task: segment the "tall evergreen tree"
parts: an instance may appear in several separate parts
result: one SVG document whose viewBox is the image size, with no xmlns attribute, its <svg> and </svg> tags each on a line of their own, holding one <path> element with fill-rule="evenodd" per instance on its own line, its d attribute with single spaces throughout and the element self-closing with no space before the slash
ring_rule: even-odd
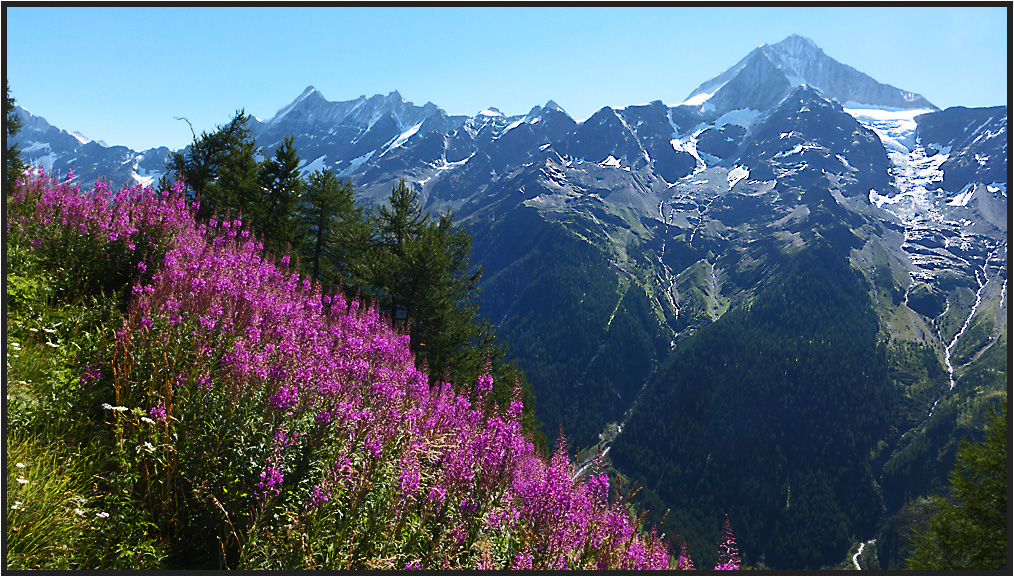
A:
<svg viewBox="0 0 1014 577">
<path fill-rule="evenodd" d="M 495 384 L 490 399 L 505 408 L 518 392 L 524 402 L 523 425 L 531 432 L 540 428 L 533 409 L 534 398 L 523 374 L 513 363 L 506 361 L 506 347 L 498 342 L 492 324 L 478 316 L 478 286 L 482 268 L 471 263 L 471 237 L 467 230 L 454 224 L 452 212 L 448 212 L 435 220 L 422 207 L 416 192 L 402 180 L 393 187 L 387 205 L 378 205 L 371 210 L 366 237 L 362 235 L 361 211 L 344 218 L 335 239 L 334 259 L 347 289 L 363 290 L 396 325 L 409 328 L 411 347 L 419 363 L 428 365 L 431 383 L 446 377 L 459 386 L 475 383 L 481 373 L 492 372 Z M 545 436 L 537 435 L 537 442 L 545 444 Z M 350 187 L 347 203 L 353 205 Z"/>
<path fill-rule="evenodd" d="M 200 195 L 201 201 L 197 215 L 198 219 L 206 219 L 216 212 L 223 214 L 227 211 L 235 212 L 245 209 L 249 212 L 258 212 L 261 191 L 255 168 L 251 177 L 251 167 L 256 165 L 254 158 L 256 150 L 248 125 L 250 116 L 241 108 L 226 125 L 218 126 L 214 133 L 202 132 L 187 149 L 172 153 L 166 163 L 166 171 L 183 177 L 189 196 Z"/>
<path fill-rule="evenodd" d="M 926 532 L 916 531 L 914 535 L 915 553 L 907 562 L 908 568 L 920 571 L 935 570 L 1011 570 L 1010 545 L 1008 431 L 1008 418 L 991 409 L 990 429 L 982 442 L 974 445 L 964 441 L 958 452 L 957 464 L 950 474 L 951 486 L 951 500 L 938 496 L 934 500 L 936 511 Z"/>
<path fill-rule="evenodd" d="M 380 310 L 390 315 L 395 324 L 409 325 L 411 347 L 419 362 L 427 362 L 432 382 L 447 375 L 458 385 L 471 384 L 489 367 L 494 377 L 493 399 L 504 407 L 509 402 L 516 382 L 521 388 L 527 404 L 531 406 L 532 396 L 523 375 L 512 362 L 506 362 L 506 348 L 497 341 L 493 325 L 478 315 L 478 287 L 483 268 L 471 262 L 471 236 L 465 228 L 454 225 L 453 214 L 449 211 L 435 220 L 421 206 L 417 193 L 402 180 L 393 189 L 387 205 L 378 206 L 370 213 L 375 235 L 367 276 L 369 293 L 377 299 Z M 536 428 L 534 414 L 525 413 L 526 427 Z"/>
<path fill-rule="evenodd" d="M 260 174 L 265 214 L 260 220 L 260 231 L 264 234 L 267 247 L 276 252 L 284 251 L 286 243 L 294 243 L 294 214 L 303 184 L 299 173 L 300 159 L 293 143 L 294 138 L 290 136 L 284 139 L 284 143 L 276 148 L 274 155 L 263 160 L 260 167 Z"/>
<path fill-rule="evenodd" d="M 19 145 L 13 142 L 14 137 L 19 133 L 22 127 L 22 122 L 15 111 L 15 100 L 11 95 L 9 80 L 5 78 L 5 132 L 6 140 L 4 156 L 4 174 L 3 187 L 5 195 L 10 191 L 10 185 L 20 175 L 24 168 L 20 155 Z"/>
<path fill-rule="evenodd" d="M 353 285 L 358 276 L 355 272 L 363 255 L 368 234 L 368 225 L 363 209 L 355 204 L 352 185 L 346 180 L 339 180 L 331 169 L 316 170 L 308 176 L 298 210 L 296 236 L 300 242 L 300 256 L 310 269 L 312 278 L 330 284 L 345 282 L 351 277 Z"/>
<path fill-rule="evenodd" d="M 437 373 L 444 370 L 469 366 L 477 368 L 484 361 L 474 355 L 483 352 L 470 347 L 478 332 L 475 324 L 478 309 L 477 296 L 481 267 L 470 262 L 471 248 L 471 237 L 464 228 L 454 226 L 452 213 L 448 212 L 435 221 L 427 221 L 417 236 L 403 241 L 402 270 L 404 277 L 401 285 L 390 287 L 389 293 L 404 307 L 412 329 L 411 343 Z"/>
<path fill-rule="evenodd" d="M 261 232 L 263 224 L 269 213 L 261 181 L 260 165 L 255 158 L 257 151 L 253 139 L 244 139 L 233 145 L 229 154 L 228 161 L 223 164 L 216 187 L 226 201 L 226 208 L 234 212 L 238 209 L 244 216 L 244 221 L 251 223 L 254 231 Z"/>
<path fill-rule="evenodd" d="M 419 295 L 423 290 L 424 281 L 420 279 L 409 280 L 410 268 L 409 257 L 410 253 L 420 258 L 418 247 L 411 246 L 422 233 L 429 218 L 428 211 L 424 214 L 416 192 L 402 180 L 393 189 L 387 206 L 380 205 L 371 210 L 371 221 L 376 233 L 372 272 L 369 279 L 374 295 L 379 301 L 381 310 L 389 314 L 394 322 L 403 323 L 408 319 L 411 295 Z M 416 263 L 416 273 L 421 269 L 421 263 Z"/>
</svg>

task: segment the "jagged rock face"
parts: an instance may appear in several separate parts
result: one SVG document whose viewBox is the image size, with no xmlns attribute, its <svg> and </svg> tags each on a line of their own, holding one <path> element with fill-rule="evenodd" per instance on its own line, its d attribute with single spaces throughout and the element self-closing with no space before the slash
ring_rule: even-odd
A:
<svg viewBox="0 0 1014 577">
<path fill-rule="evenodd" d="M 294 136 L 294 143 L 304 162 L 304 170 L 330 168 L 343 176 L 356 172 L 367 160 L 373 159 L 379 164 L 379 156 L 389 154 L 384 160 L 387 170 L 393 171 L 410 166 L 415 162 L 433 162 L 443 151 L 432 144 L 418 148 L 414 157 L 408 158 L 401 149 L 407 140 L 415 135 L 426 136 L 432 132 L 445 133 L 461 125 L 465 117 L 450 117 L 432 102 L 420 107 L 404 100 L 397 91 L 384 96 L 376 95 L 369 98 L 362 96 L 355 100 L 336 102 L 327 101 L 321 93 L 311 86 L 289 105 L 280 109 L 273 118 L 265 122 L 254 122 L 251 128 L 256 142 L 268 154 L 288 136 Z"/>
<path fill-rule="evenodd" d="M 697 150 L 723 160 L 734 159 L 747 133 L 747 129 L 741 125 L 729 124 L 729 125 L 710 127 L 704 130 L 697 138 Z"/>
<path fill-rule="evenodd" d="M 739 69 L 701 108 L 704 113 L 713 112 L 717 114 L 732 110 L 747 108 L 766 110 L 777 104 L 793 87 L 786 75 L 780 70 L 762 50 L 758 49 L 750 54 Z"/>
<path fill-rule="evenodd" d="M 616 111 L 610 107 L 604 107 L 594 114 L 560 142 L 556 148 L 560 153 L 572 158 L 593 162 L 606 162 L 610 157 L 627 166 L 638 164 L 642 165 L 648 162 L 643 157 L 636 136 Z"/>
<path fill-rule="evenodd" d="M 634 134 L 642 151 L 642 155 L 655 173 L 667 182 L 674 182 L 692 172 L 696 165 L 696 159 L 686 152 L 674 150 L 671 140 L 681 131 L 680 123 L 689 127 L 689 121 L 672 116 L 672 110 L 659 101 L 655 101 L 647 105 L 628 107 L 619 112 L 625 124 Z M 628 159 L 631 165 L 637 164 Z"/>
<path fill-rule="evenodd" d="M 886 186 L 889 180 L 888 168 L 889 162 L 885 149 L 876 133 L 864 127 L 835 102 L 827 100 L 813 88 L 804 86 L 798 88 L 781 102 L 754 131 L 740 158 L 756 177 L 767 179 L 778 179 L 802 188 L 825 182 L 828 174 L 841 175 L 854 184 L 846 187 L 850 196 L 868 192 L 869 188 Z"/>
<path fill-rule="evenodd" d="M 929 157 L 948 148 L 948 158 L 940 167 L 944 174 L 941 187 L 950 192 L 957 192 L 972 182 L 988 183 L 1005 183 L 1007 176 L 1007 107 L 999 107 L 971 109 L 956 107 L 916 117 L 919 142 Z"/>
<path fill-rule="evenodd" d="M 138 184 L 149 184 L 158 180 L 164 172 L 164 165 L 171 151 L 165 147 L 154 148 L 138 153 L 124 146 L 109 146 L 52 126 L 43 118 L 32 114 L 21 106 L 14 111 L 22 121 L 22 128 L 15 140 L 20 146 L 22 160 L 29 165 L 43 165 L 47 170 L 61 175 L 72 172 L 76 175 L 72 181 L 88 187 L 98 179 L 104 180 L 113 187 Z"/>
</svg>

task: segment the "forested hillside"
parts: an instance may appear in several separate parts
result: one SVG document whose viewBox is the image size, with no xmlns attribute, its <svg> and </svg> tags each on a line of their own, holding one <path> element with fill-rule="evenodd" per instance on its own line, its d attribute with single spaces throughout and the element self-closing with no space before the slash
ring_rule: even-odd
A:
<svg viewBox="0 0 1014 577">
<path fill-rule="evenodd" d="M 779 567 L 816 568 L 847 545 L 851 535 L 872 530 L 879 515 L 875 483 L 863 458 L 887 430 L 887 389 L 884 384 L 885 352 L 877 340 L 877 319 L 869 305 L 862 279 L 827 241 L 821 240 L 795 254 L 779 279 L 759 295 L 750 306 L 735 309 L 696 333 L 663 366 L 645 393 L 646 402 L 635 406 L 628 426 L 616 440 L 612 457 L 618 467 L 635 475 L 645 487 L 646 501 L 677 507 L 676 519 L 692 535 L 713 535 L 717 529 L 708 519 L 708 511 L 722 509 L 738 520 L 744 554 Z"/>
</svg>

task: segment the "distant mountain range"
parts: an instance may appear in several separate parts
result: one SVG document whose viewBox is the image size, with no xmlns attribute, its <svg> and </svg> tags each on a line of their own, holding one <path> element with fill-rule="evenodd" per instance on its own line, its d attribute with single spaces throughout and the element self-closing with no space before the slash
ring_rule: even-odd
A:
<svg viewBox="0 0 1014 577">
<path fill-rule="evenodd" d="M 311 86 L 269 120 L 251 123 L 256 142 L 267 154 L 292 134 L 306 172 L 326 167 L 351 180 L 364 203 L 382 203 L 400 178 L 413 185 L 431 211 L 452 210 L 473 235 L 473 259 L 484 266 L 480 311 L 492 320 L 532 385 L 538 413 L 551 439 L 561 425 L 574 447 L 600 446 L 618 474 L 639 481 L 652 520 L 671 508 L 671 525 L 701 544 L 714 542 L 720 529 L 703 522 L 729 512 L 747 563 L 778 569 L 850 568 L 859 541 L 870 542 L 857 562 L 865 568 L 897 569 L 907 549 L 901 536 L 920 513 L 918 497 L 941 491 L 959 437 L 979 435 L 985 407 L 1007 396 L 1007 107 L 939 109 L 921 96 L 879 82 L 829 57 L 809 39 L 795 35 L 755 50 L 672 106 L 659 102 L 622 108 L 605 107 L 579 123 L 552 101 L 512 117 L 490 108 L 471 116 L 451 116 L 431 102 L 418 107 L 395 93 L 332 103 Z M 151 182 L 162 174 L 168 148 L 138 152 L 82 139 L 20 109 L 22 158 L 64 172 L 71 167 L 85 186 L 101 175 L 112 182 Z"/>
</svg>

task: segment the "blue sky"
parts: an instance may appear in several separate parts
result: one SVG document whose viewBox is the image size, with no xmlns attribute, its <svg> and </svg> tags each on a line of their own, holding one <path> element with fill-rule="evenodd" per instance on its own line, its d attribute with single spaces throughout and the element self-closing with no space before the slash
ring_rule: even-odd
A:
<svg viewBox="0 0 1014 577">
<path fill-rule="evenodd" d="M 346 7 L 274 8 L 5 6 L 5 57 L 12 94 L 19 104 L 58 127 L 139 150 L 159 145 L 181 148 L 191 141 L 189 126 L 173 117 L 187 116 L 199 133 L 226 122 L 238 107 L 266 120 L 312 84 L 330 101 L 399 90 L 405 99 L 421 105 L 430 100 L 451 114 L 472 114 L 492 105 L 511 116 L 553 99 L 580 122 L 604 106 L 622 106 L 660 100 L 667 104 L 678 104 L 698 85 L 728 68 L 758 45 L 777 42 L 794 33 L 811 38 L 826 54 L 883 82 L 918 93 L 940 107 L 1001 105 L 1007 103 L 1008 63 L 1007 9 L 1003 7 L 661 7 L 653 8 L 583 7 L 547 8 L 515 7 Z"/>
</svg>

